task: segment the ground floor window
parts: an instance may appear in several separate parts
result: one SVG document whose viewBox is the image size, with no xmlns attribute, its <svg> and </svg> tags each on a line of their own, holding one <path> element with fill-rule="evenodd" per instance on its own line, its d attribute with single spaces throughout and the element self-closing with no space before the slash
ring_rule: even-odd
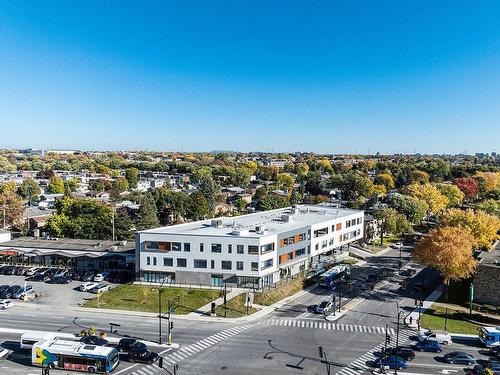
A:
<svg viewBox="0 0 500 375">
<path fill-rule="evenodd" d="M 223 275 L 216 275 L 212 274 L 211 277 L 211 285 L 214 286 L 222 287 L 224 283 L 223 279 Z"/>
<path fill-rule="evenodd" d="M 175 273 L 165 272 L 154 272 L 144 271 L 142 274 L 142 280 L 143 282 L 154 283 L 161 283 L 165 280 L 168 280 L 164 282 L 167 283 L 169 279 L 173 284 L 175 281 Z"/>
</svg>

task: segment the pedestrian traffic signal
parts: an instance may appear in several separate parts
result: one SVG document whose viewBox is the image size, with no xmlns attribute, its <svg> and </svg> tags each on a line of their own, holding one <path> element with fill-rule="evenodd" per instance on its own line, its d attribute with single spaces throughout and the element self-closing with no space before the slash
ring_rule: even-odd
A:
<svg viewBox="0 0 500 375">
<path fill-rule="evenodd" d="M 173 328 L 173 322 L 168 323 L 170 324 L 169 327 L 171 331 Z"/>
<path fill-rule="evenodd" d="M 390 344 L 391 340 L 391 336 L 389 335 L 387 335 L 386 338 L 386 343 L 389 344 Z"/>
<path fill-rule="evenodd" d="M 352 290 L 352 283 L 350 282 L 348 283 L 347 284 L 347 290 Z"/>
<path fill-rule="evenodd" d="M 323 358 L 324 354 L 322 346 L 319 346 L 318 349 L 318 353 L 320 358 Z"/>
<path fill-rule="evenodd" d="M 211 314 L 215 314 L 216 312 L 216 306 L 215 302 L 212 302 L 211 305 Z"/>
<path fill-rule="evenodd" d="M 176 375 L 178 370 L 178 366 L 176 363 L 173 368 L 173 371 L 174 375 Z"/>
<path fill-rule="evenodd" d="M 163 368 L 163 357 L 160 356 L 158 360 L 158 366 L 161 368 Z"/>
</svg>

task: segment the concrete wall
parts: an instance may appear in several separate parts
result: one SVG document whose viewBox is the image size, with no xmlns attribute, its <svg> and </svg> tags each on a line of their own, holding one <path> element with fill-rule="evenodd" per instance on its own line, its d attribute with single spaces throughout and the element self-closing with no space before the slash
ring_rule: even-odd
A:
<svg viewBox="0 0 500 375">
<path fill-rule="evenodd" d="M 493 265 L 483 265 L 479 264 L 474 280 L 474 300 L 481 303 L 496 305 L 500 305 L 500 267 Z"/>
</svg>

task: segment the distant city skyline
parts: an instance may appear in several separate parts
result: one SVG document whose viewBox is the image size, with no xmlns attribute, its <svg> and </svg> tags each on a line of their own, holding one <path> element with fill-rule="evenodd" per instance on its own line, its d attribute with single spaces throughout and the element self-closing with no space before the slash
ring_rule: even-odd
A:
<svg viewBox="0 0 500 375">
<path fill-rule="evenodd" d="M 322 1 L 258 2 L 203 1 L 180 2 L 82 2 L 43 1 L 39 2 L 1 2 L 0 7 L 0 82 L 0 148 L 74 149 L 89 150 L 132 150 L 207 152 L 213 150 L 277 152 L 308 152 L 336 154 L 414 154 L 497 153 L 500 142 L 500 23 L 500 2 L 469 3 L 448 1 L 408 4 L 392 1 L 369 3 Z"/>
</svg>

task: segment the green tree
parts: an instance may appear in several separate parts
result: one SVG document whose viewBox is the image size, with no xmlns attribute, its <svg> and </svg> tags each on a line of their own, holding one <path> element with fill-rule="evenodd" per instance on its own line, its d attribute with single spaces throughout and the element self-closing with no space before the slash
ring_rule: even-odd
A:
<svg viewBox="0 0 500 375">
<path fill-rule="evenodd" d="M 216 204 L 220 201 L 220 186 L 214 179 L 210 177 L 211 178 L 204 178 L 200 181 L 199 185 L 199 189 L 204 196 L 207 202 L 209 210 L 209 216 L 213 216 L 215 209 Z"/>
<path fill-rule="evenodd" d="M 396 195 L 389 201 L 389 205 L 395 209 L 398 212 L 404 215 L 410 223 L 416 224 L 421 223 L 428 209 L 427 203 L 423 201 L 408 195 Z"/>
<path fill-rule="evenodd" d="M 277 187 L 280 189 L 286 190 L 290 193 L 293 189 L 295 181 L 294 180 L 293 176 L 287 173 L 279 173 L 277 177 Z"/>
<path fill-rule="evenodd" d="M 448 200 L 448 207 L 456 207 L 460 205 L 463 201 L 465 197 L 464 193 L 455 185 L 449 184 L 439 183 L 435 185 L 442 195 L 444 195 Z"/>
<path fill-rule="evenodd" d="M 264 211 L 287 207 L 289 204 L 287 197 L 270 194 L 269 194 L 262 197 L 258 200 L 257 207 L 258 210 Z"/>
<path fill-rule="evenodd" d="M 137 230 L 143 230 L 157 227 L 160 225 L 158 220 L 156 207 L 154 199 L 151 193 L 145 193 L 142 197 L 140 201 L 140 206 L 137 215 L 136 226 Z"/>
<path fill-rule="evenodd" d="M 488 199 L 476 204 L 475 207 L 476 209 L 481 210 L 491 215 L 496 215 L 494 216 L 500 217 L 500 200 Z"/>
<path fill-rule="evenodd" d="M 247 201 L 241 198 L 238 198 L 234 203 L 235 206 L 239 213 L 244 212 L 247 206 Z"/>
<path fill-rule="evenodd" d="M 128 190 L 129 188 L 129 183 L 127 179 L 122 177 L 120 177 L 114 180 L 112 184 L 112 189 L 115 191 L 120 192 L 124 192 Z"/>
<path fill-rule="evenodd" d="M 133 167 L 129 168 L 128 167 L 125 171 L 125 177 L 127 180 L 129 184 L 130 188 L 136 188 L 139 180 L 139 171 L 137 168 Z"/>
<path fill-rule="evenodd" d="M 349 201 L 362 202 L 373 194 L 374 188 L 372 181 L 365 174 L 355 171 L 350 171 L 343 175 L 334 175 L 331 179 L 331 183 L 332 187 L 341 189 L 342 199 Z"/>
<path fill-rule="evenodd" d="M 190 197 L 190 202 L 188 212 L 188 217 L 193 220 L 199 220 L 206 219 L 209 214 L 209 209 L 207 201 L 202 193 L 198 191 L 191 194 Z"/>
<path fill-rule="evenodd" d="M 126 208 L 120 208 L 116 210 L 115 217 L 115 238 L 118 240 L 127 240 L 135 238 L 133 233 L 134 225 L 133 221 L 128 212 Z"/>
<path fill-rule="evenodd" d="M 380 237 L 381 241 L 381 246 L 383 246 L 383 238 L 385 234 L 391 233 L 395 235 L 400 235 L 406 232 L 411 232 L 412 230 L 411 224 L 408 221 L 405 216 L 399 213 L 393 208 L 384 208 L 379 210 L 374 213 L 374 217 L 378 220 L 379 224 Z"/>
<path fill-rule="evenodd" d="M 79 182 L 78 178 L 74 178 L 64 181 L 65 191 L 74 192 L 77 190 Z"/>
<path fill-rule="evenodd" d="M 37 197 L 41 194 L 41 190 L 40 187 L 37 182 L 30 178 L 28 178 L 23 181 L 18 190 L 19 195 L 20 195 L 24 198 L 32 197 L 30 198 L 32 199 Z"/>
<path fill-rule="evenodd" d="M 57 176 L 52 176 L 50 179 L 47 189 L 49 193 L 54 194 L 61 194 L 65 193 L 64 182 L 61 177 Z"/>
<path fill-rule="evenodd" d="M 376 175 L 376 176 L 373 183 L 376 184 L 380 185 L 384 185 L 388 191 L 389 190 L 394 189 L 395 185 L 394 180 L 391 174 L 389 173 L 380 173 Z"/>
</svg>

